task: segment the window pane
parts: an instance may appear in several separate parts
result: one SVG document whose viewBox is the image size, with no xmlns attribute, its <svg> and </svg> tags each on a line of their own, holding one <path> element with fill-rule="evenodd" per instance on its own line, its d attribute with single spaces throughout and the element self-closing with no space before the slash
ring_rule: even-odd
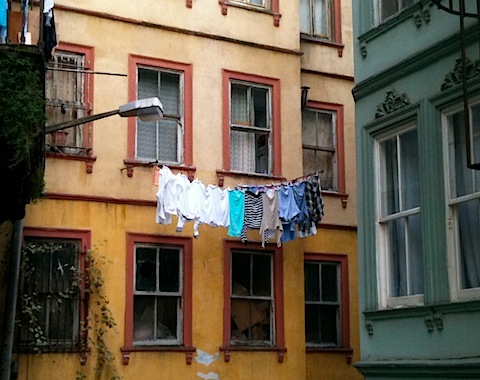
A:
<svg viewBox="0 0 480 380">
<path fill-rule="evenodd" d="M 461 288 L 464 289 L 476 288 L 480 287 L 480 235 L 479 231 L 480 221 L 480 214 L 479 199 L 469 201 L 458 204 L 458 223 L 460 246 Z"/>
<path fill-rule="evenodd" d="M 155 297 L 147 296 L 134 296 L 134 318 L 133 341 L 146 341 L 155 339 L 154 334 L 154 325 Z"/>
<path fill-rule="evenodd" d="M 271 296 L 271 256 L 261 255 L 252 255 L 253 263 L 253 274 L 252 283 L 253 285 L 252 290 L 252 294 L 258 296 Z"/>
<path fill-rule="evenodd" d="M 321 274 L 322 280 L 321 284 L 322 288 L 322 301 L 338 302 L 338 289 L 337 268 L 337 264 L 321 264 Z"/>
<path fill-rule="evenodd" d="M 303 149 L 303 167 L 305 175 L 319 172 L 320 177 L 322 189 L 327 190 L 337 190 L 335 185 L 334 160 L 334 153 L 330 152 L 321 151 L 317 151 L 309 149 Z"/>
<path fill-rule="evenodd" d="M 157 139 L 156 122 L 144 122 L 137 118 L 137 129 L 136 140 L 137 150 L 136 154 L 137 158 L 141 158 L 155 160 L 157 157 Z"/>
<path fill-rule="evenodd" d="M 246 86 L 235 84 L 231 84 L 231 124 L 242 124 L 249 125 L 250 121 L 248 111 L 248 106 L 247 99 L 248 89 Z"/>
<path fill-rule="evenodd" d="M 171 120 L 163 119 L 158 122 L 159 124 L 159 132 L 157 137 L 159 146 L 159 152 L 158 159 L 161 161 L 178 162 L 178 132 L 179 126 L 177 120 Z"/>
<path fill-rule="evenodd" d="M 305 305 L 305 322 L 306 342 L 310 344 L 317 345 L 323 347 L 339 347 L 339 310 L 338 306 L 322 305 Z"/>
<path fill-rule="evenodd" d="M 255 134 L 246 132 L 236 131 L 231 131 L 231 145 L 230 149 L 231 169 L 236 171 L 240 171 L 244 172 L 253 173 L 255 172 L 256 165 L 255 154 Z"/>
<path fill-rule="evenodd" d="M 180 291 L 180 275 L 179 271 L 180 265 L 180 252 L 176 249 L 160 249 L 159 256 L 159 290 L 163 292 L 176 292 Z"/>
<path fill-rule="evenodd" d="M 405 233 L 404 219 L 399 219 L 388 222 L 388 231 L 389 245 L 388 249 L 389 253 L 390 273 L 390 295 L 393 297 L 407 296 L 407 279 L 406 256 Z"/>
<path fill-rule="evenodd" d="M 158 71 L 149 69 L 142 68 L 138 67 L 137 99 L 141 99 L 153 97 L 158 97 L 159 95 L 158 75 L 159 75 Z M 163 105 L 163 98 L 162 103 Z"/>
<path fill-rule="evenodd" d="M 416 129 L 400 135 L 400 142 L 401 169 L 402 175 L 401 184 L 402 190 L 402 210 L 406 210 L 420 206 L 420 182 L 418 157 L 417 134 Z"/>
<path fill-rule="evenodd" d="M 310 34 L 312 33 L 311 28 L 311 13 L 310 0 L 300 0 L 299 8 L 300 12 L 300 31 L 301 33 Z"/>
<path fill-rule="evenodd" d="M 179 116 L 180 114 L 179 110 L 180 98 L 179 86 L 180 76 L 179 74 L 171 73 L 167 72 L 163 72 L 159 75 L 161 76 L 160 93 L 160 98 L 164 109 L 164 113 L 168 115 Z"/>
<path fill-rule="evenodd" d="M 233 252 L 232 255 L 232 294 L 237 295 L 251 295 L 250 287 L 251 273 L 251 255 L 243 253 Z"/>
<path fill-rule="evenodd" d="M 253 102 L 254 122 L 254 126 L 262 128 L 270 128 L 267 121 L 268 115 L 267 103 L 268 91 L 267 89 L 253 88 L 252 91 Z"/>
<path fill-rule="evenodd" d="M 180 299 L 177 297 L 159 297 L 157 304 L 157 318 L 156 339 L 177 339 L 178 306 Z"/>
<path fill-rule="evenodd" d="M 406 222 L 408 237 L 408 259 L 409 281 L 409 295 L 422 294 L 424 293 L 424 271 L 423 258 L 422 235 L 421 221 L 420 214 L 416 214 L 406 218 Z"/>
<path fill-rule="evenodd" d="M 156 250 L 153 248 L 136 248 L 136 262 L 135 285 L 135 290 L 140 291 L 145 291 L 156 292 Z"/>
<path fill-rule="evenodd" d="M 314 27 L 315 35 L 327 37 L 328 35 L 328 25 L 329 19 L 328 21 L 327 4 L 328 0 L 314 0 Z"/>
<path fill-rule="evenodd" d="M 236 342 L 256 342 L 254 341 L 270 342 L 271 338 L 271 309 L 270 301 L 251 300 L 239 299 L 231 299 L 231 333 L 232 345 Z"/>
<path fill-rule="evenodd" d="M 398 0 L 381 0 L 381 10 L 382 20 L 384 20 L 389 17 L 398 12 L 399 10 L 398 4 Z"/>
<path fill-rule="evenodd" d="M 384 206 L 382 214 L 383 216 L 395 213 L 400 211 L 399 187 L 398 158 L 397 145 L 396 138 L 393 138 L 382 143 L 381 146 L 385 156 L 383 162 L 384 166 L 382 171 L 384 180 L 382 184 L 382 202 Z"/>
<path fill-rule="evenodd" d="M 302 145 L 316 145 L 317 137 L 316 116 L 316 112 L 309 110 L 304 110 L 302 116 Z"/>
<path fill-rule="evenodd" d="M 319 265 L 315 263 L 305 263 L 304 267 L 305 285 L 305 297 L 306 301 L 320 301 L 320 276 Z"/>
<path fill-rule="evenodd" d="M 334 127 L 333 119 L 333 115 L 328 113 L 318 112 L 317 115 L 317 146 L 321 147 L 334 149 L 334 136 L 333 125 Z"/>
</svg>

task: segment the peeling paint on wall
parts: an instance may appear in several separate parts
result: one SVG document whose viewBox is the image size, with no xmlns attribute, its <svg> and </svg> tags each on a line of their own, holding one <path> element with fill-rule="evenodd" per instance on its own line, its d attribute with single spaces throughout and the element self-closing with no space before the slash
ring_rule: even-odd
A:
<svg viewBox="0 0 480 380">
<path fill-rule="evenodd" d="M 208 353 L 201 350 L 197 349 L 196 354 L 197 352 L 197 357 L 196 355 L 195 359 L 197 362 L 206 366 L 210 366 L 209 365 L 220 357 L 219 352 L 214 355 L 212 355 Z"/>
<path fill-rule="evenodd" d="M 201 372 L 197 372 L 197 375 L 201 378 L 205 380 L 219 380 L 219 376 L 217 373 L 211 372 L 210 372 L 206 374 Z"/>
</svg>

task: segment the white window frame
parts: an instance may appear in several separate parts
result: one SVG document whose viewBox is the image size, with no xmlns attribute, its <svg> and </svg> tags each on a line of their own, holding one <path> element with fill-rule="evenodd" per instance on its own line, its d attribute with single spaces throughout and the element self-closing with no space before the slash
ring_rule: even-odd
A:
<svg viewBox="0 0 480 380">
<path fill-rule="evenodd" d="M 179 115 L 172 115 L 164 112 L 162 119 L 157 121 L 154 121 L 156 130 L 156 157 L 139 157 L 138 150 L 138 142 L 136 138 L 135 147 L 135 159 L 148 162 L 153 161 L 169 164 L 182 164 L 184 161 L 184 118 L 185 114 L 184 107 L 184 72 L 160 67 L 155 67 L 138 64 L 136 67 L 136 87 L 137 95 L 139 90 L 138 79 L 138 75 L 139 69 L 149 70 L 157 73 L 170 73 L 179 75 L 179 103 L 178 105 Z M 159 156 L 160 124 L 163 120 L 175 121 L 178 123 L 177 128 L 177 161 L 171 161 L 161 160 Z M 139 119 L 137 118 L 136 123 L 135 136 L 138 136 L 138 127 Z M 157 80 L 157 86 L 159 85 Z M 161 94 L 159 97 L 161 100 Z"/>
<path fill-rule="evenodd" d="M 391 1 L 396 1 L 399 8 L 397 12 L 385 18 L 382 18 L 382 0 L 374 0 L 374 17 L 375 25 L 378 25 L 384 22 L 389 19 L 394 17 L 408 7 L 408 5 L 403 5 L 403 4 L 405 0 L 388 0 Z M 418 0 L 414 0 L 414 4 L 416 1 Z"/>
<path fill-rule="evenodd" d="M 255 167 L 253 171 L 243 168 L 240 170 L 234 169 L 230 158 L 230 165 L 232 171 L 255 174 L 264 174 L 271 175 L 273 168 L 273 143 L 272 139 L 273 131 L 273 124 L 272 111 L 273 103 L 272 87 L 270 86 L 258 83 L 242 81 L 242 80 L 231 79 L 229 85 L 229 117 L 230 135 L 232 134 L 232 131 L 236 131 L 253 133 L 257 132 L 264 133 L 268 132 L 268 146 L 267 169 L 267 173 L 261 173 L 256 171 Z M 261 128 L 250 124 L 246 125 L 233 123 L 231 119 L 232 109 L 232 85 L 238 85 L 245 86 L 249 88 L 248 92 L 249 94 L 247 102 L 249 120 L 253 117 L 253 111 L 250 106 L 251 104 L 251 98 L 250 94 L 252 88 L 255 88 L 267 90 L 266 101 L 267 110 L 266 111 L 266 122 L 267 128 Z M 230 156 L 231 157 L 233 151 L 232 146 L 233 142 L 230 136 Z M 256 162 L 256 155 L 253 156 Z"/>
<path fill-rule="evenodd" d="M 183 248 L 177 246 L 144 244 L 134 244 L 134 261 L 133 284 L 133 304 L 136 296 L 162 297 L 167 296 L 178 297 L 179 301 L 177 304 L 177 329 L 176 333 L 177 339 L 165 339 L 143 340 L 137 340 L 133 339 L 133 344 L 141 346 L 177 346 L 183 344 L 183 291 L 184 287 L 183 280 Z M 156 249 L 156 263 L 158 260 L 158 256 L 161 255 L 160 250 L 163 249 L 173 249 L 178 250 L 179 256 L 179 292 L 165 292 L 157 291 L 153 292 L 149 291 L 138 291 L 135 289 L 136 277 L 136 257 L 138 248 Z M 156 280 L 158 280 L 158 265 L 156 265 Z M 135 329 L 135 322 L 134 320 L 132 328 Z M 154 314 L 156 315 L 156 310 L 154 310 Z"/>
<path fill-rule="evenodd" d="M 424 295 L 412 295 L 396 297 L 391 297 L 390 292 L 391 279 L 390 272 L 390 259 L 388 233 L 388 227 L 386 223 L 393 220 L 398 220 L 413 215 L 420 214 L 421 207 L 417 207 L 385 216 L 382 216 L 382 172 L 382 166 L 384 161 L 381 152 L 381 143 L 392 138 L 403 134 L 417 128 L 416 124 L 412 122 L 403 125 L 378 136 L 375 142 L 376 190 L 376 217 L 377 253 L 378 297 L 378 306 L 381 308 L 395 308 L 407 306 L 419 306 L 424 304 Z"/>
<path fill-rule="evenodd" d="M 463 104 L 459 103 L 442 111 L 442 116 L 443 151 L 445 160 L 444 169 L 445 188 L 446 220 L 447 251 L 448 271 L 450 287 L 450 296 L 453 301 L 460 301 L 478 299 L 480 298 L 480 287 L 469 289 L 462 289 L 461 282 L 462 278 L 460 261 L 461 261 L 460 243 L 457 210 L 455 206 L 463 202 L 478 199 L 480 198 L 480 188 L 477 192 L 453 198 L 452 200 L 451 183 L 454 179 L 450 178 L 450 165 L 452 165 L 449 149 L 449 138 L 451 131 L 449 119 L 453 115 L 463 111 Z M 469 100 L 469 107 L 476 105 L 480 105 L 480 97 L 476 97 Z M 470 114 L 470 122 L 471 120 L 471 111 Z M 472 174 L 476 171 L 472 170 Z"/>
<path fill-rule="evenodd" d="M 309 2 L 310 17 L 309 24 L 309 29 L 310 29 L 308 33 L 301 31 L 301 33 L 320 38 L 332 41 L 334 38 L 334 24 L 335 20 L 334 9 L 334 5 L 333 0 L 325 0 L 324 9 L 318 10 L 315 4 L 315 0 L 305 0 Z M 315 16 L 316 12 L 320 12 L 325 13 L 325 19 L 327 34 L 323 34 L 316 31 L 315 24 Z M 300 19 L 300 25 L 302 22 Z"/>
</svg>

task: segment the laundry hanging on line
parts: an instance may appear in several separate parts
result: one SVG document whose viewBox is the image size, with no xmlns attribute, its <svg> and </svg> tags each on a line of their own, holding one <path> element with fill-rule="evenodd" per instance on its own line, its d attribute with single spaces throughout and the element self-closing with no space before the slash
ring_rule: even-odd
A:
<svg viewBox="0 0 480 380">
<path fill-rule="evenodd" d="M 228 228 L 227 234 L 232 237 L 238 237 L 246 244 L 248 230 L 258 230 L 261 238 L 262 248 L 273 239 L 278 246 L 299 237 L 303 238 L 317 234 L 316 224 L 320 223 L 324 215 L 324 207 L 319 174 L 313 174 L 293 180 L 276 184 L 256 185 L 238 185 L 233 189 L 229 188 L 225 189 L 211 184 L 205 185 L 198 179 L 191 181 L 183 173 L 173 174 L 167 165 L 163 165 L 159 172 L 158 190 L 156 194 L 157 201 L 156 224 L 171 224 L 174 214 L 178 218 L 176 232 L 182 232 L 185 224 L 189 221 L 193 223 L 194 237 L 199 237 L 199 225 L 204 224 L 214 227 L 223 227 Z"/>
</svg>

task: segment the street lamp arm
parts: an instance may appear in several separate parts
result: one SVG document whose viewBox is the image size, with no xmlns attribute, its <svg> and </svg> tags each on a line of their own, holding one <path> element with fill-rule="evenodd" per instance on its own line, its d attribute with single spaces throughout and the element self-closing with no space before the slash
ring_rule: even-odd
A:
<svg viewBox="0 0 480 380">
<path fill-rule="evenodd" d="M 84 117 L 75 119 L 67 122 L 64 122 L 48 126 L 45 127 L 45 134 L 56 132 L 62 130 L 82 124 L 91 122 L 100 119 L 118 114 L 120 113 L 119 109 L 114 110 L 94 115 Z"/>
<path fill-rule="evenodd" d="M 138 117 L 143 121 L 147 122 L 152 121 L 157 121 L 163 117 L 163 107 L 161 102 L 156 96 L 151 98 L 139 99 L 123 105 L 119 107 L 119 109 L 76 119 L 51 125 L 45 127 L 45 132 L 46 134 L 55 132 L 100 119 L 111 116 L 116 115 L 123 117 Z"/>
</svg>

